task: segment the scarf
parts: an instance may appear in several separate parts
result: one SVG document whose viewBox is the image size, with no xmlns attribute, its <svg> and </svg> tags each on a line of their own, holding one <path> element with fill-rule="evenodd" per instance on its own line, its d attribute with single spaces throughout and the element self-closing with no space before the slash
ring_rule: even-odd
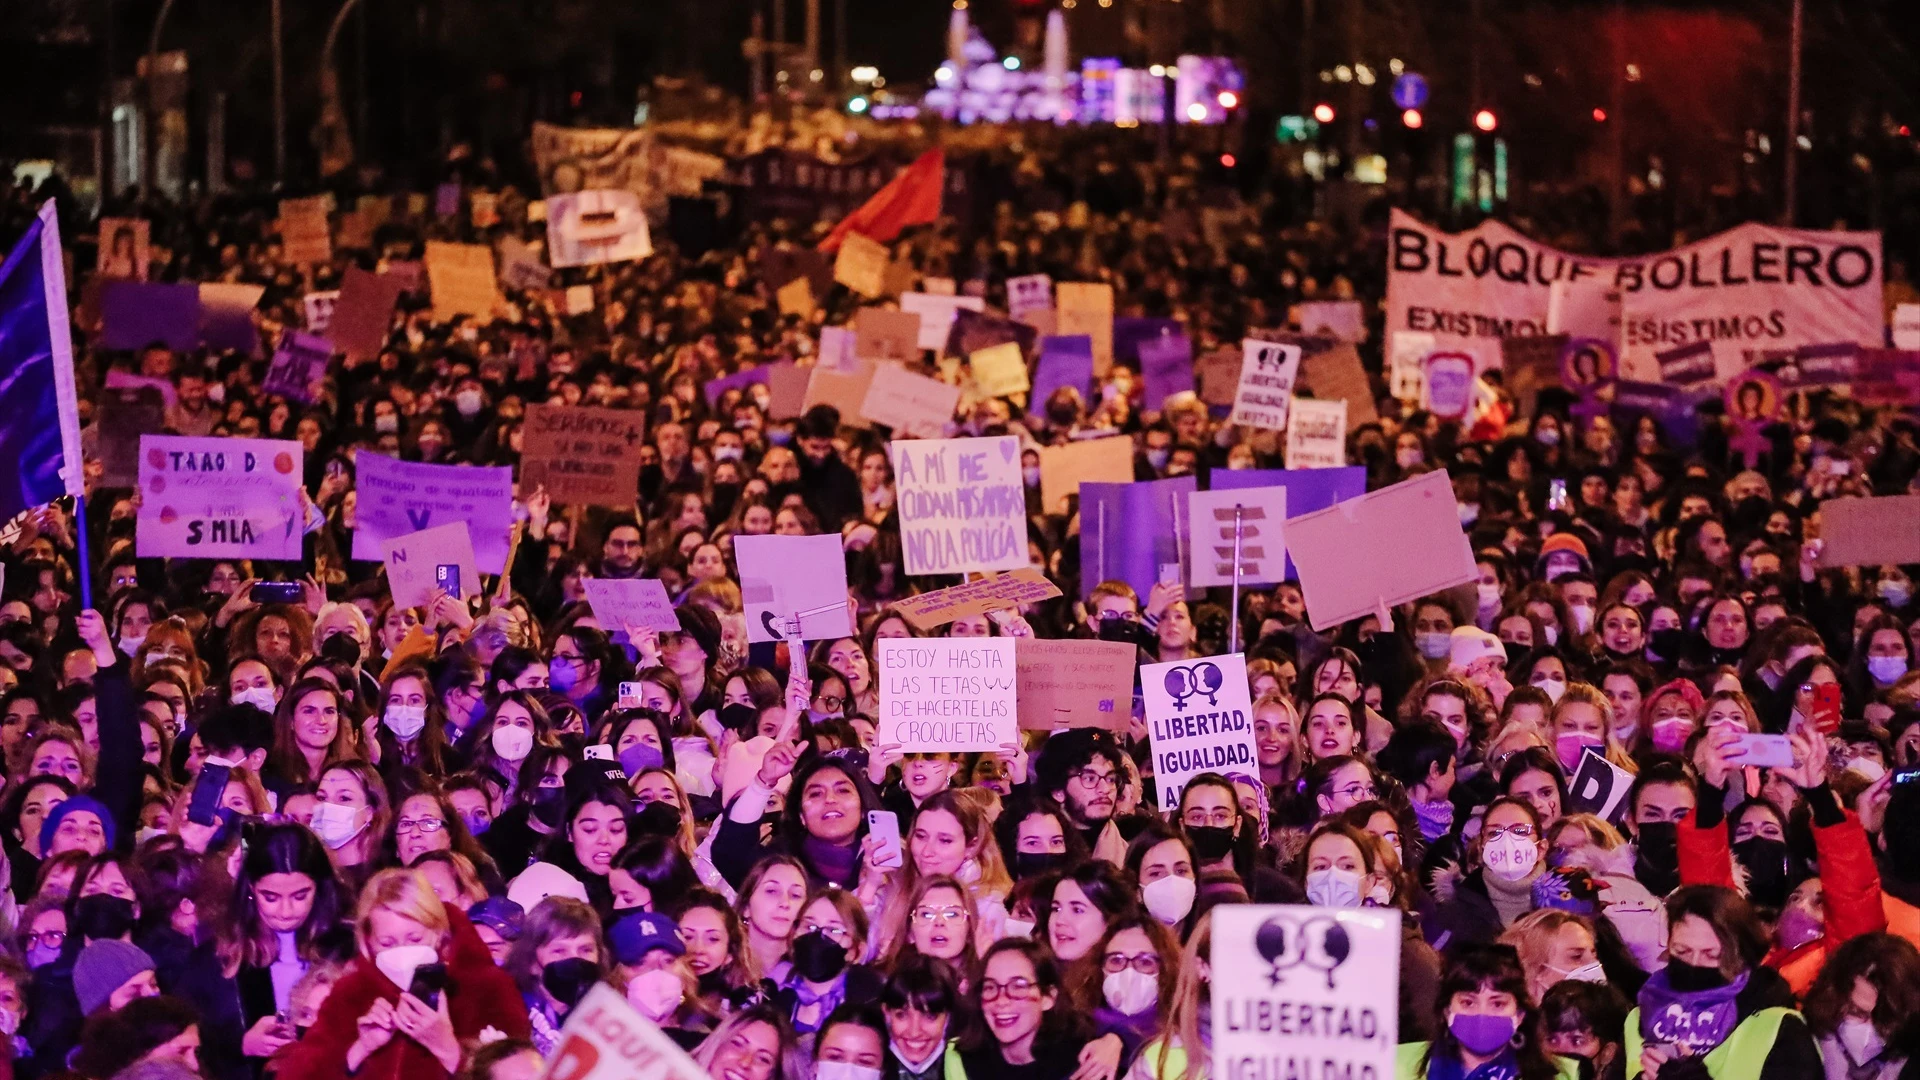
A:
<svg viewBox="0 0 1920 1080">
<path fill-rule="evenodd" d="M 1722 986 L 1699 992 L 1682 992 L 1672 989 L 1664 968 L 1649 978 L 1639 993 L 1642 1035 L 1647 1042 L 1678 1044 L 1692 1056 L 1705 1055 L 1726 1040 L 1739 1022 L 1736 998 L 1746 985 L 1750 974 L 1745 972 Z"/>
<path fill-rule="evenodd" d="M 1537 864 L 1534 872 L 1524 879 L 1514 882 L 1508 882 L 1491 873 L 1482 872 L 1481 879 L 1503 926 L 1509 926 L 1517 919 L 1533 909 L 1532 884 L 1543 868 L 1542 864 Z"/>
<path fill-rule="evenodd" d="M 1432 1054 L 1427 1073 L 1428 1080 L 1519 1080 L 1520 1070 L 1514 1050 L 1509 1046 L 1493 1059 L 1468 1072 L 1457 1056 Z"/>
<path fill-rule="evenodd" d="M 846 888 L 851 888 L 858 882 L 858 846 L 841 846 L 807 834 L 801 841 L 801 857 L 824 881 Z"/>
<path fill-rule="evenodd" d="M 1413 801 L 1412 805 L 1422 837 L 1429 842 L 1435 841 L 1452 831 L 1455 809 L 1450 800 L 1443 799 L 1432 803 Z"/>
</svg>

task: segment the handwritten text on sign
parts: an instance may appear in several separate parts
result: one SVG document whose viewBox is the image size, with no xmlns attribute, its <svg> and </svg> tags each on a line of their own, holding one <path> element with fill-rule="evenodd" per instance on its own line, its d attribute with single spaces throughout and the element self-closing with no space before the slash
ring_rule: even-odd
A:
<svg viewBox="0 0 1920 1080">
<path fill-rule="evenodd" d="M 945 440 L 894 440 L 891 445 L 907 574 L 919 574 L 1009 570 L 1029 565 L 1026 537 L 1025 501 L 1019 442 L 1014 436 Z"/>
<path fill-rule="evenodd" d="M 1017 669 L 1014 638 L 908 639 L 883 639 L 876 643 L 879 672 L 879 743 L 899 745 L 904 752 L 991 752 L 1017 740 Z"/>
<path fill-rule="evenodd" d="M 1302 354 L 1300 346 L 1246 339 L 1243 343 L 1243 359 L 1240 379 L 1230 420 L 1238 425 L 1279 431 L 1286 426 L 1290 404 Z"/>
<path fill-rule="evenodd" d="M 1142 666 L 1140 676 L 1161 810 L 1177 810 L 1184 785 L 1193 777 L 1206 771 L 1256 778 L 1251 716 L 1252 711 L 1244 655 L 1232 654 Z"/>
<path fill-rule="evenodd" d="M 352 555 L 356 560 L 381 560 L 383 542 L 454 520 L 467 524 L 479 571 L 495 574 L 505 573 L 513 520 L 511 467 L 490 468 L 407 462 L 362 450 L 356 457 L 356 484 L 359 492 Z"/>
<path fill-rule="evenodd" d="M 195 437 L 146 436 L 141 439 L 138 484 L 143 497 L 136 521 L 136 552 L 143 557 L 298 559 L 302 557 L 303 513 L 300 497 L 303 474 L 303 450 L 297 441 Z"/>
</svg>

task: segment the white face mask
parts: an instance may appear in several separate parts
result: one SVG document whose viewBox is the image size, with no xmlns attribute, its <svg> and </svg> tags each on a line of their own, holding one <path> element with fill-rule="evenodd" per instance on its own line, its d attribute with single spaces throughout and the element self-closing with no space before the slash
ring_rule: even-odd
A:
<svg viewBox="0 0 1920 1080">
<path fill-rule="evenodd" d="M 1106 974 L 1103 981 L 1103 992 L 1109 1005 L 1123 1014 L 1131 1016 L 1140 1014 L 1152 1008 L 1159 999 L 1159 983 L 1157 977 L 1144 974 L 1130 967 L 1121 971 Z"/>
<path fill-rule="evenodd" d="M 626 993 L 628 1002 L 650 1020 L 657 1024 L 663 1022 L 681 1005 L 684 995 L 684 984 L 674 971 L 663 969 L 656 969 L 639 974 L 629 982 Z"/>
<path fill-rule="evenodd" d="M 1009 917 L 1005 920 L 1003 937 L 1018 938 L 1026 939 L 1031 938 L 1036 925 L 1032 920 Z"/>
<path fill-rule="evenodd" d="M 1536 842 L 1531 838 L 1518 836 L 1508 833 L 1488 841 L 1483 848 L 1482 863 L 1487 872 L 1505 881 L 1516 882 L 1527 878 L 1538 863 L 1539 851 Z"/>
<path fill-rule="evenodd" d="M 1585 635 L 1591 631 L 1594 617 L 1594 609 L 1589 605 L 1570 605 L 1569 610 L 1577 634 Z"/>
<path fill-rule="evenodd" d="M 1534 685 L 1548 695 L 1551 702 L 1558 703 L 1565 691 L 1567 685 L 1564 681 L 1553 679 L 1544 679 Z"/>
<path fill-rule="evenodd" d="M 277 705 L 272 688 L 267 686 L 252 686 L 231 695 L 231 703 L 236 704 L 247 704 L 252 705 L 268 713 L 272 713 Z"/>
<path fill-rule="evenodd" d="M 1878 1057 L 1885 1048 L 1885 1041 L 1870 1020 L 1853 1017 L 1844 1019 L 1837 1025 L 1836 1036 L 1850 1062 L 1856 1066 L 1864 1064 Z"/>
<path fill-rule="evenodd" d="M 426 709 L 424 705 L 414 706 L 402 704 L 389 704 L 386 709 L 383 718 L 384 725 L 397 737 L 403 740 L 412 739 L 423 730 L 426 720 Z"/>
<path fill-rule="evenodd" d="M 379 969 L 395 986 L 405 990 L 410 987 L 416 970 L 420 967 L 439 962 L 438 950 L 429 945 L 406 945 L 383 950 L 375 955 L 374 962 Z"/>
<path fill-rule="evenodd" d="M 128 635 L 122 635 L 118 643 L 120 651 L 128 657 L 133 657 L 144 643 L 146 639 L 145 635 L 136 636 Z"/>
<path fill-rule="evenodd" d="M 1605 984 L 1608 979 L 1599 961 L 1593 961 L 1570 970 L 1564 970 L 1548 965 L 1549 970 L 1556 972 L 1565 980 L 1598 984 Z"/>
<path fill-rule="evenodd" d="M 1332 867 L 1308 873 L 1305 880 L 1305 890 L 1308 901 L 1319 906 L 1351 908 L 1360 906 L 1362 897 L 1361 886 L 1362 879 L 1360 873 Z"/>
<path fill-rule="evenodd" d="M 1436 660 L 1449 656 L 1451 649 L 1451 635 L 1447 633 L 1425 632 L 1415 634 L 1416 650 L 1427 660 Z"/>
<path fill-rule="evenodd" d="M 335 803 L 321 803 L 316 806 L 309 827 L 330 849 L 340 849 L 366 829 L 367 822 L 360 819 L 362 811 Z"/>
<path fill-rule="evenodd" d="M 849 1062 L 837 1062 L 823 1061 L 816 1064 L 815 1071 L 815 1080 L 879 1080 L 883 1072 L 878 1068 L 866 1067 Z"/>
<path fill-rule="evenodd" d="M 1144 885 L 1141 890 L 1143 904 L 1154 917 L 1164 925 L 1174 925 L 1185 919 L 1192 909 L 1197 891 L 1197 882 L 1191 878 L 1171 874 Z"/>
<path fill-rule="evenodd" d="M 1481 584 L 1477 586 L 1479 610 L 1483 612 L 1489 612 L 1497 610 L 1500 606 L 1502 597 L 1501 589 L 1498 584 Z"/>
<path fill-rule="evenodd" d="M 530 729 L 513 726 L 496 726 L 492 733 L 491 743 L 496 754 L 505 761 L 516 762 L 524 760 L 529 753 L 534 741 L 533 733 Z"/>
</svg>

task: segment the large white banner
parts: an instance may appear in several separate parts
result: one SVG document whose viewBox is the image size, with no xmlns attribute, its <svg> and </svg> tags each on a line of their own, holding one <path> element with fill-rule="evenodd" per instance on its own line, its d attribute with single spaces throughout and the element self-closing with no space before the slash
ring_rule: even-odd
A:
<svg viewBox="0 0 1920 1080">
<path fill-rule="evenodd" d="M 1564 252 L 1533 241 L 1500 222 L 1488 221 L 1465 233 L 1445 233 L 1395 209 L 1388 239 L 1388 332 L 1433 333 L 1438 349 L 1456 348 L 1496 357 L 1499 338 L 1546 334 L 1553 282 L 1592 280 L 1613 284 L 1623 295 L 1623 374 L 1629 378 L 1658 381 L 1655 353 L 1703 340 L 1720 350 L 1754 352 L 1845 341 L 1876 348 L 1883 339 L 1881 235 L 1877 232 L 1798 231 L 1750 223 L 1669 252 L 1630 258 L 1600 258 Z"/>
<path fill-rule="evenodd" d="M 1298 905 L 1221 904 L 1212 910 L 1212 1075 L 1230 1080 L 1295 1077 L 1387 1080 L 1396 1074 L 1401 913 L 1395 908 L 1335 908 Z"/>
</svg>

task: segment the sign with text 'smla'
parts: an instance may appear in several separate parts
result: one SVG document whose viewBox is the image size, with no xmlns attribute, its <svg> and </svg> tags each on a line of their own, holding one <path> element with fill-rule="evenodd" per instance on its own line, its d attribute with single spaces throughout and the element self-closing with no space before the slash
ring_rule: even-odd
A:
<svg viewBox="0 0 1920 1080">
<path fill-rule="evenodd" d="M 878 743 L 899 745 L 903 752 L 993 752 L 1017 740 L 1017 667 L 1014 638 L 926 638 L 886 639 L 876 642 L 879 689 Z"/>
<path fill-rule="evenodd" d="M 1300 346 L 1247 339 L 1243 343 L 1243 356 L 1240 379 L 1230 421 L 1241 426 L 1279 430 L 1286 426 L 1293 390 L 1300 364 L 1302 352 Z"/>
<path fill-rule="evenodd" d="M 1210 772 L 1242 776 L 1258 782 L 1258 768 L 1254 752 L 1251 699 L 1244 655 L 1239 653 L 1146 665 L 1139 670 L 1160 809 L 1168 811 L 1178 810 L 1182 789 L 1193 776 Z"/>
<path fill-rule="evenodd" d="M 919 574 L 1009 570 L 1029 565 L 1019 439 L 1013 436 L 994 437 L 940 440 L 893 440 L 890 445 L 907 574 Z"/>
<path fill-rule="evenodd" d="M 304 528 L 302 500 L 303 449 L 297 441 L 154 435 L 141 438 L 138 482 L 142 498 L 136 521 L 136 549 L 141 557 L 301 559 Z"/>
<path fill-rule="evenodd" d="M 645 437 L 645 414 L 640 411 L 581 406 L 529 404 L 523 429 L 521 480 L 524 487 L 544 486 L 554 502 L 631 508 L 638 496 L 639 452 Z"/>
<path fill-rule="evenodd" d="M 1391 907 L 1342 908 L 1295 905 L 1224 904 L 1214 908 L 1211 940 L 1213 1064 L 1216 1076 L 1236 1078 L 1327 1077 L 1384 1079 L 1409 1073 L 1397 1070 L 1399 970 L 1402 944 L 1401 912 Z"/>
</svg>

